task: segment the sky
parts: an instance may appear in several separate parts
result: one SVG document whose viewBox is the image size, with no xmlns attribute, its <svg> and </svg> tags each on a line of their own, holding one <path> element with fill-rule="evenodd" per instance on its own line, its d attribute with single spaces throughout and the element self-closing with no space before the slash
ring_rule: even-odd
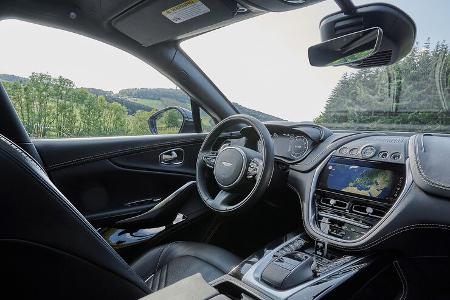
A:
<svg viewBox="0 0 450 300">
<path fill-rule="evenodd" d="M 353 71 L 346 67 L 324 68 L 315 68 L 310 66 L 307 57 L 307 47 L 320 42 L 318 25 L 322 17 L 339 9 L 332 0 L 328 0 L 303 9 L 280 13 L 271 13 L 225 27 L 192 39 L 182 43 L 182 47 L 215 83 L 230 100 L 251 108 L 293 121 L 311 121 L 320 114 L 331 91 L 343 73 Z M 33 72 L 42 72 L 71 79 L 80 87 L 93 87 L 117 92 L 121 89 L 145 87 L 149 88 L 162 87 L 175 88 L 174 84 L 140 60 L 123 51 L 97 41 L 72 33 L 14 20 L 5 20 L 0 22 L 0 36 L 4 37 L 0 51 L 0 73 L 12 74 L 27 77 Z M 450 41 L 450 30 L 448 13 L 450 9 L 450 1 L 442 0 L 393 0 L 385 2 L 393 3 L 410 14 L 417 24 L 418 32 L 417 40 L 423 42 L 428 36 L 434 41 L 445 40 Z M 354 1 L 359 5 L 369 1 Z"/>
</svg>

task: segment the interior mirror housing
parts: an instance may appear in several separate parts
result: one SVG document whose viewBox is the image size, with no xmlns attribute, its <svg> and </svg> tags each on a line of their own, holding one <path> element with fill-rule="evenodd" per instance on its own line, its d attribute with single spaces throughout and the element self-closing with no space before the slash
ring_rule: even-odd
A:
<svg viewBox="0 0 450 300">
<path fill-rule="evenodd" d="M 313 66 L 334 66 L 360 64 L 363 60 L 368 58 L 377 53 L 380 46 L 383 34 L 381 28 L 372 28 L 348 34 L 332 39 L 311 47 L 308 49 L 310 64 Z"/>
<path fill-rule="evenodd" d="M 391 4 L 377 3 L 354 7 L 351 1 L 341 1 L 347 3 L 346 9 L 327 16 L 320 21 L 320 26 L 321 43 L 309 48 L 308 53 L 311 66 L 337 66 L 344 65 L 355 68 L 364 68 L 384 66 L 395 63 L 407 55 L 414 46 L 416 35 L 416 27 L 414 21 L 404 12 Z"/>
<path fill-rule="evenodd" d="M 148 120 L 149 129 L 152 134 L 167 134 L 186 133 L 190 133 L 195 132 L 195 128 L 191 110 L 189 110 L 181 107 L 177 107 L 168 107 L 157 112 L 151 116 Z"/>
</svg>

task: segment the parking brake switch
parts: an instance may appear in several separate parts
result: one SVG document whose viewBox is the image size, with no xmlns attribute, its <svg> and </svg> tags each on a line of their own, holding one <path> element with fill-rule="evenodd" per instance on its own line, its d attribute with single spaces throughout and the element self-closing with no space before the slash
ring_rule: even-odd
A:
<svg viewBox="0 0 450 300">
<path fill-rule="evenodd" d="M 314 254 L 316 255 L 324 258 L 328 258 L 328 246 L 327 242 L 322 241 L 318 240 L 317 239 L 315 243 Z"/>
</svg>

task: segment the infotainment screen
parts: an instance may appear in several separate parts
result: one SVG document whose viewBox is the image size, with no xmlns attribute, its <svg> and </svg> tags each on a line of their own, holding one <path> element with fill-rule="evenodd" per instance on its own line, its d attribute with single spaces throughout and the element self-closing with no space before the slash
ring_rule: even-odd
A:
<svg viewBox="0 0 450 300">
<path fill-rule="evenodd" d="M 387 164 L 350 159 L 333 157 L 325 167 L 320 176 L 319 181 L 319 188 L 372 199 L 384 202 L 389 202 L 397 197 L 403 185 L 404 177 L 404 172 L 399 166 Z"/>
</svg>

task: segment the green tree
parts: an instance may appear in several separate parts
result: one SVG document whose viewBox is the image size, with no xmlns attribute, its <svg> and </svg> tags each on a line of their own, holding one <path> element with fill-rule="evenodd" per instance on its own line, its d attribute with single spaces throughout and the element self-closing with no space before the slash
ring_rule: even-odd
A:
<svg viewBox="0 0 450 300">
<path fill-rule="evenodd" d="M 427 40 L 423 47 L 416 45 L 408 56 L 394 65 L 371 69 L 363 69 L 350 74 L 344 74 L 332 91 L 326 103 L 324 110 L 314 121 L 333 127 L 363 129 L 399 129 L 422 131 L 450 131 L 450 53 L 447 44 L 439 41 L 432 50 L 430 40 Z"/>
</svg>

